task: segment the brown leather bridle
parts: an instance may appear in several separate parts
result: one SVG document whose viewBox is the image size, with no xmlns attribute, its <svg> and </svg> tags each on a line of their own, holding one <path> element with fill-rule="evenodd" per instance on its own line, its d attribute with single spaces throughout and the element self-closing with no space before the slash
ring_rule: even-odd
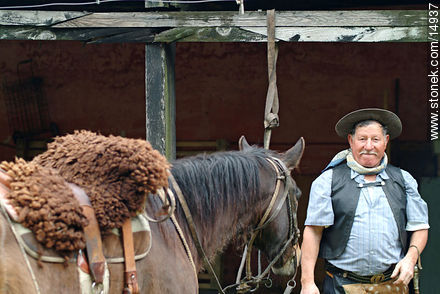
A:
<svg viewBox="0 0 440 294">
<path fill-rule="evenodd" d="M 275 157 L 271 157 L 266 159 L 275 168 L 277 175 L 277 181 L 275 189 L 268 207 L 258 225 L 253 231 L 243 254 L 243 259 L 246 255 L 246 276 L 235 284 L 227 287 L 236 287 L 237 293 L 246 293 L 256 291 L 261 283 L 265 283 L 268 287 L 272 284 L 269 276 L 270 270 L 278 261 L 282 256 L 290 244 L 293 242 L 293 246 L 296 246 L 295 253 L 292 257 L 295 267 L 295 272 L 292 279 L 289 281 L 287 286 L 293 288 L 289 283 L 294 281 L 296 274 L 296 268 L 298 265 L 299 257 L 297 253 L 299 251 L 298 242 L 300 234 L 297 221 L 296 212 L 292 206 L 293 203 L 297 208 L 297 199 L 296 195 L 300 192 L 290 174 L 289 170 L 281 160 Z M 288 237 L 278 253 L 267 266 L 265 270 L 256 276 L 252 276 L 251 265 L 251 256 L 253 244 L 258 234 L 270 223 L 277 217 L 284 203 L 286 203 L 289 220 L 289 230 Z M 282 182 L 284 186 L 283 192 L 280 197 L 279 191 Z M 238 278 L 242 277 L 239 269 L 239 274 Z M 279 198 L 278 205 L 274 207 Z"/>
<path fill-rule="evenodd" d="M 196 249 L 204 261 L 205 267 L 215 279 L 217 288 L 220 293 L 225 294 L 228 289 L 236 288 L 237 293 L 243 293 L 254 292 L 262 282 L 266 283 L 270 280 L 268 276 L 272 267 L 282 256 L 289 245 L 293 242 L 294 246 L 297 246 L 300 233 L 298 227 L 296 213 L 292 207 L 293 202 L 297 207 L 297 200 L 296 196 L 300 190 L 296 186 L 288 168 L 279 158 L 271 157 L 266 159 L 274 168 L 276 172 L 276 186 L 269 205 L 259 223 L 251 234 L 251 237 L 247 245 L 248 251 L 242 255 L 246 257 L 246 277 L 235 284 L 222 288 L 218 278 L 213 269 L 202 247 L 197 235 L 194 222 L 185 199 L 177 183 L 172 175 L 170 175 L 170 181 L 175 190 L 178 199 L 184 212 Z M 250 268 L 251 260 L 251 253 L 254 240 L 261 230 L 263 229 L 276 218 L 286 201 L 289 218 L 289 233 L 288 237 L 277 256 L 272 260 L 264 271 L 255 277 L 253 276 Z M 293 277 L 288 283 L 287 287 L 294 288 L 289 283 L 293 282 L 296 274 L 296 268 L 298 264 L 298 253 L 299 248 L 296 248 L 294 256 L 292 258 L 295 265 L 295 273 Z M 283 193 L 279 197 L 281 184 L 284 185 Z M 193 262 L 192 257 L 189 257 L 191 262 Z M 279 198 L 278 205 L 275 207 Z"/>
</svg>

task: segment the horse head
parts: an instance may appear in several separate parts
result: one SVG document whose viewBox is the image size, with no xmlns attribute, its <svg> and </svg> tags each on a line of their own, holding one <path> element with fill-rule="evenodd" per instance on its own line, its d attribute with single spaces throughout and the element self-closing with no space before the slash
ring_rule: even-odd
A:
<svg viewBox="0 0 440 294">
<path fill-rule="evenodd" d="M 267 200 L 261 213 L 262 213 L 253 234 L 255 237 L 255 246 L 266 254 L 273 272 L 280 275 L 291 275 L 295 274 L 299 259 L 299 246 L 297 245 L 299 237 L 299 231 L 297 223 L 297 214 L 298 200 L 301 194 L 300 190 L 291 176 L 291 172 L 298 166 L 304 151 L 305 143 L 302 136 L 293 147 L 281 154 L 273 153 L 273 156 L 268 157 L 268 168 L 261 170 L 261 192 Z M 241 137 L 239 143 L 239 149 L 245 151 L 252 147 L 248 144 L 245 138 Z"/>
</svg>

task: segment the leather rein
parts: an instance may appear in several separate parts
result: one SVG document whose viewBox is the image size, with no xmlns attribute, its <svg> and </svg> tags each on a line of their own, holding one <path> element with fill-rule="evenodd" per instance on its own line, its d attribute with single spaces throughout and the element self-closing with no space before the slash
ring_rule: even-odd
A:
<svg viewBox="0 0 440 294">
<path fill-rule="evenodd" d="M 260 283 L 269 281 L 268 275 L 272 266 L 279 260 L 292 241 L 295 246 L 299 238 L 299 231 L 296 216 L 296 212 L 293 211 L 292 205 L 292 201 L 296 201 L 296 197 L 290 194 L 295 186 L 289 170 L 281 160 L 275 157 L 271 157 L 266 159 L 275 170 L 277 174 L 276 179 L 276 186 L 269 205 L 257 226 L 253 231 L 250 239 L 247 245 L 247 252 L 242 255 L 246 257 L 246 277 L 237 283 L 229 286 L 223 289 L 215 272 L 211 264 L 202 247 L 196 232 L 196 228 L 190 211 L 184 196 L 171 173 L 169 178 L 172 186 L 173 186 L 184 213 L 193 241 L 198 253 L 202 258 L 205 268 L 215 278 L 217 290 L 222 294 L 225 294 L 228 289 L 235 287 L 237 288 L 238 293 L 254 292 L 258 287 Z M 272 260 L 264 271 L 257 276 L 253 276 L 250 268 L 251 262 L 251 254 L 253 243 L 259 232 L 277 217 L 283 205 L 286 201 L 289 218 L 289 235 L 277 256 Z M 194 261 L 191 255 L 188 254 L 189 250 L 188 245 L 182 233 L 177 230 L 182 241 L 191 263 L 194 268 Z M 284 185 L 283 193 L 279 197 L 281 184 Z M 280 200 L 275 208 L 274 207 L 278 199 Z M 294 259 L 298 259 L 295 253 Z M 295 276 L 296 274 L 296 266 L 295 268 Z"/>
</svg>

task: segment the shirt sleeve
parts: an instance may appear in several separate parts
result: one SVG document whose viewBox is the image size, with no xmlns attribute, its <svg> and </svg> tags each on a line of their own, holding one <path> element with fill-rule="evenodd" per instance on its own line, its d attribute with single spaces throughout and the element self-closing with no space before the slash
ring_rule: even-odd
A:
<svg viewBox="0 0 440 294">
<path fill-rule="evenodd" d="M 328 226 L 333 225 L 334 221 L 334 214 L 332 206 L 331 195 L 331 190 L 332 176 L 333 170 L 329 169 L 323 173 L 316 179 L 312 183 L 309 197 L 309 201 L 307 211 L 307 216 L 305 221 L 305 225 L 318 226 Z"/>
<path fill-rule="evenodd" d="M 427 229 L 430 227 L 428 221 L 428 209 L 427 204 L 422 198 L 418 191 L 418 185 L 415 179 L 406 171 L 402 169 L 402 173 L 405 183 L 405 187 L 407 198 L 407 209 L 406 207 L 407 220 L 406 231 L 415 231 L 423 229 Z"/>
</svg>

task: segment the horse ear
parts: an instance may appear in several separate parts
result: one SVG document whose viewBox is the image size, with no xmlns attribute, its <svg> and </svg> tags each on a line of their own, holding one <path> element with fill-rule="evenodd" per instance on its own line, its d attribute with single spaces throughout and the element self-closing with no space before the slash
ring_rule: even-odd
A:
<svg viewBox="0 0 440 294">
<path fill-rule="evenodd" d="M 251 147 L 247 141 L 244 136 L 241 136 L 238 143 L 239 149 L 241 151 L 246 150 L 251 148 Z"/>
<path fill-rule="evenodd" d="M 289 169 L 289 170 L 293 170 L 293 169 L 298 167 L 301 159 L 304 152 L 305 146 L 305 141 L 303 137 L 301 137 L 292 148 L 291 148 L 284 153 L 282 155 L 282 159 Z"/>
</svg>

